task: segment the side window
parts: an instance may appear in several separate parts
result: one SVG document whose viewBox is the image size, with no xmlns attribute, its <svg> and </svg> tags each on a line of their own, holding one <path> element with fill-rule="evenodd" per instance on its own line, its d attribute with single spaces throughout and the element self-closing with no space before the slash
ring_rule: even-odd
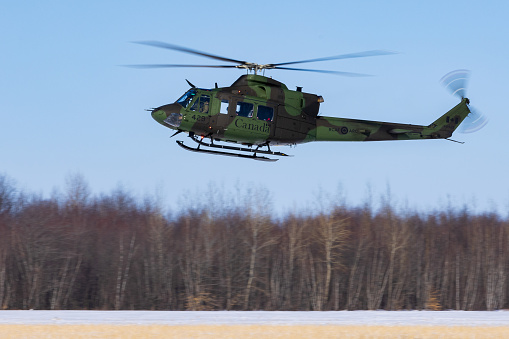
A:
<svg viewBox="0 0 509 339">
<path fill-rule="evenodd" d="M 272 121 L 273 120 L 274 112 L 273 108 L 271 107 L 260 105 L 258 105 L 257 118 L 260 120 L 268 121 Z"/>
<path fill-rule="evenodd" d="M 193 111 L 197 111 L 201 113 L 207 113 L 209 112 L 209 108 L 210 96 L 208 95 L 203 95 L 197 100 L 196 100 L 190 109 Z"/>
<path fill-rule="evenodd" d="M 253 115 L 253 111 L 254 105 L 251 103 L 243 102 L 239 102 L 237 103 L 236 112 L 238 116 L 248 117 L 252 117 Z"/>
<path fill-rule="evenodd" d="M 228 114 L 229 101 L 223 99 L 222 101 L 221 99 L 220 113 L 223 114 Z"/>
</svg>

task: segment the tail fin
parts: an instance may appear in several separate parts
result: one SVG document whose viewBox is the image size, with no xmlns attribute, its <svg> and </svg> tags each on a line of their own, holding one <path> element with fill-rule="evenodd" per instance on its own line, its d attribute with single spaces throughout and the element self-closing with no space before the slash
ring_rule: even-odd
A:
<svg viewBox="0 0 509 339">
<path fill-rule="evenodd" d="M 471 112 L 468 106 L 469 102 L 469 98 L 463 98 L 461 102 L 439 118 L 426 128 L 428 130 L 423 132 L 423 134 L 430 134 L 434 138 L 449 138 L 452 134 L 459 126 L 463 121 Z"/>
</svg>

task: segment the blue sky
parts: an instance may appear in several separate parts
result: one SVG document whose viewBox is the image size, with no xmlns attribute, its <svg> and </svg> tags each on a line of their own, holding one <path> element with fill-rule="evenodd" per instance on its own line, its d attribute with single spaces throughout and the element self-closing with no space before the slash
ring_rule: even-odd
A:
<svg viewBox="0 0 509 339">
<path fill-rule="evenodd" d="M 1 48 L 0 89 L 0 171 L 15 180 L 19 188 L 49 196 L 54 189 L 63 189 L 66 176 L 81 172 L 95 194 L 107 193 L 120 185 L 137 195 L 158 194 L 164 205 L 174 209 L 195 199 L 206 203 L 212 191 L 222 191 L 227 201 L 231 192 L 260 188 L 270 191 L 272 206 L 279 211 L 309 211 L 317 205 L 316 200 L 341 199 L 352 205 L 363 203 L 370 190 L 375 201 L 389 190 L 394 204 L 423 210 L 466 205 L 476 211 L 497 210 L 505 216 L 509 201 L 509 161 L 506 136 L 509 120 L 504 102 L 507 92 L 509 50 L 507 17 L 509 5 L 499 1 L 302 1 L 214 2 L 192 1 L 100 1 L 80 2 L 58 1 L 2 1 L 0 13 Z M 138 40 L 157 40 L 185 46 L 218 55 L 260 63 L 292 61 L 376 49 L 398 51 L 396 55 L 309 64 L 315 68 L 374 74 L 367 78 L 351 78 L 303 72 L 271 71 L 266 74 L 286 83 L 289 88 L 301 86 L 308 92 L 322 95 L 321 115 L 427 125 L 458 103 L 438 82 L 444 74 L 459 68 L 472 70 L 468 94 L 472 104 L 490 118 L 490 123 L 481 131 L 471 134 L 455 134 L 452 138 L 467 142 L 463 145 L 442 140 L 362 143 L 312 143 L 278 149 L 296 156 L 269 163 L 185 152 L 170 138 L 171 131 L 157 124 L 144 109 L 172 102 L 188 89 L 186 78 L 199 87 L 228 86 L 244 73 L 238 70 L 197 69 L 130 69 L 118 65 L 161 63 L 209 63 L 207 59 L 130 43 Z"/>
</svg>

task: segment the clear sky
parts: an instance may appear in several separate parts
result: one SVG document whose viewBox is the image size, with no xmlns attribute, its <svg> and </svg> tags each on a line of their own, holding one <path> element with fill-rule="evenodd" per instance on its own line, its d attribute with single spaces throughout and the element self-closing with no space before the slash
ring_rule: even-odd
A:
<svg viewBox="0 0 509 339">
<path fill-rule="evenodd" d="M 0 172 L 12 178 L 20 188 L 49 196 L 54 189 L 63 189 L 66 176 L 81 172 L 95 194 L 108 193 L 120 185 L 139 196 L 158 193 L 166 207 L 184 206 L 191 200 L 207 202 L 213 191 L 232 192 L 262 187 L 270 192 L 277 211 L 301 211 L 313 208 L 315 199 L 333 199 L 339 194 L 348 204 L 362 204 L 370 189 L 375 200 L 389 189 L 394 204 L 424 210 L 465 204 L 477 211 L 498 209 L 505 217 L 509 201 L 508 111 L 506 106 L 509 51 L 509 3 L 502 1 L 246 1 L 4 1 L 0 2 L 0 115 Z M 188 89 L 186 78 L 199 87 L 228 86 L 244 73 L 239 70 L 197 69 L 130 69 L 118 65 L 161 63 L 218 63 L 201 57 L 130 43 L 138 40 L 159 40 L 223 56 L 260 63 L 272 63 L 300 60 L 377 49 L 397 51 L 396 55 L 313 63 L 304 67 L 373 74 L 374 78 L 350 78 L 324 74 L 275 70 L 265 73 L 283 82 L 291 89 L 301 85 L 306 92 L 322 95 L 321 115 L 427 125 L 459 102 L 438 84 L 443 75 L 455 69 L 468 69 L 472 71 L 468 92 L 472 105 L 489 117 L 489 125 L 475 134 L 453 134 L 454 139 L 465 141 L 464 145 L 442 140 L 362 143 L 312 143 L 278 149 L 296 156 L 270 163 L 186 152 L 168 137 L 173 132 L 156 123 L 145 109 L 173 102 Z"/>
</svg>

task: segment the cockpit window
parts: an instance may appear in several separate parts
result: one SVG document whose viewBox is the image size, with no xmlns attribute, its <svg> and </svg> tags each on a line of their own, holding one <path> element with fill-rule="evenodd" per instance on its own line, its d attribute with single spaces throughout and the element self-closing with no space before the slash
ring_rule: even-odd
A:
<svg viewBox="0 0 509 339">
<path fill-rule="evenodd" d="M 185 108 L 187 107 L 196 95 L 196 90 L 192 89 L 187 92 L 180 98 L 176 101 Z"/>
<path fill-rule="evenodd" d="M 197 100 L 196 100 L 190 109 L 193 111 L 197 111 L 201 113 L 207 113 L 209 112 L 209 108 L 210 96 L 208 95 L 203 95 Z"/>
</svg>

